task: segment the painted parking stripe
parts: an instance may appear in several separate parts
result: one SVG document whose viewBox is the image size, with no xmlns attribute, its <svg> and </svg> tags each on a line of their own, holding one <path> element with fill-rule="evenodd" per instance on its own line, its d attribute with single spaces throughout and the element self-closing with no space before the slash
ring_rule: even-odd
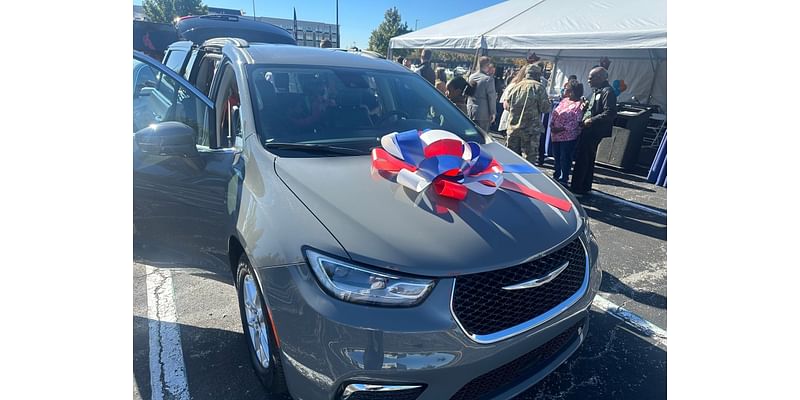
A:
<svg viewBox="0 0 800 400">
<path fill-rule="evenodd" d="M 149 357 L 151 392 L 151 400 L 173 399 L 178 400 L 190 400 L 180 337 L 180 332 L 177 319 L 171 270 L 146 266 L 146 277 L 149 329 Z"/>
<path fill-rule="evenodd" d="M 632 326 L 642 333 L 665 347 L 667 346 L 667 332 L 657 326 L 634 313 L 614 303 L 598 294 L 593 301 L 593 305 Z"/>
<path fill-rule="evenodd" d="M 632 202 L 624 199 L 595 190 L 591 190 L 591 194 L 613 201 L 623 204 L 636 209 L 657 215 L 666 218 L 667 214 L 666 213 L 646 206 L 639 203 Z"/>
</svg>

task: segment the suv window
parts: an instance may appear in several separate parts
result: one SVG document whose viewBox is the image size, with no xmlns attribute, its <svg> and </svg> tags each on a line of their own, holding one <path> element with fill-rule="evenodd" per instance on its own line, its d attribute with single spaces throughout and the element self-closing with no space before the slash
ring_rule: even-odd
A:
<svg viewBox="0 0 800 400">
<path fill-rule="evenodd" d="M 218 142 L 217 143 L 219 147 L 233 147 L 237 141 L 237 136 L 240 140 L 242 136 L 241 128 L 240 101 L 239 92 L 234 71 L 230 64 L 226 63 L 222 72 L 219 88 L 216 93 L 216 108 L 218 112 L 217 119 L 220 123 L 219 128 Z"/>
<path fill-rule="evenodd" d="M 186 58 L 188 51 L 183 49 L 176 49 L 168 52 L 164 64 L 169 68 L 176 72 L 180 73 L 180 70 Z"/>
<path fill-rule="evenodd" d="M 206 120 L 210 115 L 210 108 L 186 87 L 168 75 L 145 63 L 139 62 L 134 59 L 134 76 L 153 77 L 134 86 L 133 99 L 133 131 L 135 132 L 152 124 L 168 121 L 176 121 L 184 123 L 195 130 L 197 144 L 209 146 L 209 137 Z"/>
<path fill-rule="evenodd" d="M 413 129 L 443 129 L 454 133 L 467 140 L 483 143 L 484 139 L 473 124 L 445 97 L 418 75 L 363 69 L 329 67 L 309 68 L 294 66 L 279 66 L 249 65 L 248 76 L 257 129 L 262 142 L 343 143 L 352 141 L 354 147 L 367 149 L 375 145 L 377 139 L 388 133 Z"/>
</svg>

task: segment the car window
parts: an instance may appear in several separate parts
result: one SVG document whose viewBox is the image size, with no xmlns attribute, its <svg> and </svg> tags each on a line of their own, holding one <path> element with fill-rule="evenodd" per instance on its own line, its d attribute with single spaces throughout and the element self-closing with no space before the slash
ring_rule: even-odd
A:
<svg viewBox="0 0 800 400">
<path fill-rule="evenodd" d="M 155 87 L 156 78 L 152 70 L 145 64 L 139 61 L 134 59 L 133 62 L 133 68 L 134 74 L 133 78 L 134 90 L 138 87 L 140 88 L 146 86 Z"/>
<path fill-rule="evenodd" d="M 205 122 L 210 115 L 210 107 L 196 96 L 183 84 L 148 64 L 134 60 L 134 82 L 137 83 L 137 77 L 150 77 L 150 79 L 139 79 L 139 84 L 134 84 L 133 95 L 133 127 L 134 133 L 152 124 L 169 121 L 176 121 L 184 123 L 195 130 L 197 144 L 208 146 L 209 142 L 208 128 Z"/>
<path fill-rule="evenodd" d="M 188 67 L 194 65 L 198 52 L 197 51 L 193 51 L 189 58 L 188 62 L 187 63 L 187 68 L 183 75 L 186 80 L 189 80 L 192 72 L 192 68 Z"/>
<path fill-rule="evenodd" d="M 175 50 L 171 50 L 167 55 L 164 63 L 166 66 L 174 71 L 179 73 L 188 52 L 187 50 L 181 49 L 177 49 Z"/>
<path fill-rule="evenodd" d="M 233 147 L 237 142 L 241 143 L 242 134 L 241 123 L 239 90 L 236 81 L 235 71 L 229 63 L 225 63 L 216 97 L 216 107 L 218 111 L 217 121 L 219 121 L 218 145 L 221 147 Z"/>
<path fill-rule="evenodd" d="M 250 65 L 248 73 L 252 102 L 256 116 L 256 127 L 262 142 L 323 143 L 352 143 L 351 147 L 373 147 L 379 137 L 392 132 L 413 129 L 443 129 L 454 133 L 467 140 L 483 143 L 484 139 L 473 124 L 451 102 L 428 83 L 415 74 L 347 68 L 305 68 L 294 66 L 280 66 Z"/>
</svg>

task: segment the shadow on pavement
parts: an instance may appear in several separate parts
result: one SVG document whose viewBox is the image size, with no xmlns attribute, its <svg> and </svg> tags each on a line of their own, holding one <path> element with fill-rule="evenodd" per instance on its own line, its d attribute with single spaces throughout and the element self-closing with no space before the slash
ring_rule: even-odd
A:
<svg viewBox="0 0 800 400">
<path fill-rule="evenodd" d="M 593 182 L 595 184 L 605 185 L 617 187 L 624 188 L 632 189 L 645 192 L 655 193 L 656 191 L 652 189 L 628 183 L 622 180 L 607 177 L 600 174 L 595 174 Z M 626 179 L 631 180 L 627 176 Z"/>
<path fill-rule="evenodd" d="M 602 165 L 596 163 L 595 168 L 595 176 L 600 175 L 642 183 L 649 183 L 646 179 L 648 168 L 638 166 L 634 169 L 630 171 L 625 171 Z"/>
<path fill-rule="evenodd" d="M 652 344 L 633 331 L 623 322 L 610 315 L 591 309 L 587 338 L 579 350 L 556 370 L 530 389 L 515 398 L 515 400 L 539 400 L 560 399 L 564 400 L 605 399 L 637 400 L 642 399 L 666 399 L 667 365 L 667 355 L 666 351 Z"/>
<path fill-rule="evenodd" d="M 244 400 L 291 400 L 288 398 L 270 397 L 262 387 L 252 368 L 243 333 L 211 328 L 203 328 L 177 323 L 179 327 L 189 392 L 193 400 L 239 399 Z M 143 399 L 150 399 L 151 389 L 150 382 L 148 325 L 151 319 L 134 316 L 134 379 Z M 234 317 L 239 318 L 238 314 Z"/>
<path fill-rule="evenodd" d="M 638 303 L 662 309 L 667 309 L 667 297 L 660 294 L 648 291 L 641 291 L 633 288 L 623 282 L 613 275 L 606 271 L 602 271 L 602 279 L 600 289 L 600 291 L 608 293 L 616 293 L 624 295 Z"/>
<path fill-rule="evenodd" d="M 148 240 L 139 235 L 134 235 L 133 246 L 133 262 L 149 265 L 160 268 L 186 268 L 201 269 L 208 272 L 202 276 L 211 277 L 215 275 L 219 275 L 216 280 L 230 284 L 230 279 L 231 272 L 227 255 L 214 250 L 209 246 L 198 245 L 197 241 L 184 240 L 178 240 L 174 238 L 152 238 Z"/>
<path fill-rule="evenodd" d="M 667 221 L 666 217 L 628 207 L 600 197 L 591 195 L 581 197 L 580 201 L 590 218 L 595 220 L 633 232 L 664 241 L 667 241 Z"/>
</svg>

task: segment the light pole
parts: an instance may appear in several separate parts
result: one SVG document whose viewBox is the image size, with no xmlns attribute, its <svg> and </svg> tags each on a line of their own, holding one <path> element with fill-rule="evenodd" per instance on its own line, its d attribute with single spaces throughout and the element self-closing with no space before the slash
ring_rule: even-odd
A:
<svg viewBox="0 0 800 400">
<path fill-rule="evenodd" d="M 336 42 L 337 46 L 335 47 L 340 48 L 341 46 L 340 44 L 341 42 L 339 27 L 339 17 L 338 19 L 339 13 L 339 2 L 340 1 L 336 0 L 336 28 L 337 38 Z"/>
<path fill-rule="evenodd" d="M 256 19 L 256 13 L 255 4 L 255 0 L 252 1 L 253 5 L 253 18 L 255 22 Z"/>
<path fill-rule="evenodd" d="M 418 21 L 421 19 L 416 19 L 415 22 L 415 29 L 413 30 L 417 31 L 418 23 Z"/>
</svg>

